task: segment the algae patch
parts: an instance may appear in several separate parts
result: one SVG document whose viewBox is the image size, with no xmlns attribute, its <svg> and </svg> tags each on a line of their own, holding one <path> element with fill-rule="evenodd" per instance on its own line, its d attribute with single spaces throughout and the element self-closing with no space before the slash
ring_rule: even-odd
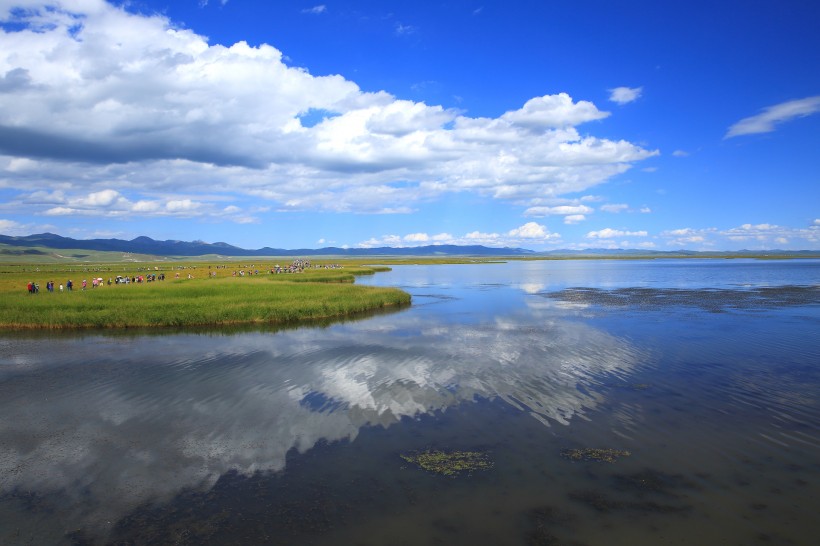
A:
<svg viewBox="0 0 820 546">
<path fill-rule="evenodd" d="M 455 478 L 460 475 L 469 475 L 478 470 L 488 470 L 495 465 L 486 453 L 469 451 L 451 451 L 427 450 L 420 452 L 413 452 L 400 455 L 402 459 L 419 467 L 429 472 Z"/>
<path fill-rule="evenodd" d="M 613 463 L 622 457 L 626 457 L 632 454 L 628 451 L 606 448 L 580 448 L 578 449 L 568 449 L 562 450 L 561 455 L 566 458 L 572 461 L 588 461 Z"/>
</svg>

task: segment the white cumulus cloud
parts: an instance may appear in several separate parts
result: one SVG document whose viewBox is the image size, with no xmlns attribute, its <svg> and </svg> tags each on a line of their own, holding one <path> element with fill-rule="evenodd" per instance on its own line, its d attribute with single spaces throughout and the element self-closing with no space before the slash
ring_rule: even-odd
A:
<svg viewBox="0 0 820 546">
<path fill-rule="evenodd" d="M 631 87 L 617 87 L 609 90 L 610 94 L 609 100 L 620 105 L 626 104 L 635 101 L 641 96 L 644 87 L 629 88 Z"/>
<path fill-rule="evenodd" d="M 425 233 L 414 233 L 412 234 L 408 234 L 403 237 L 403 241 L 417 243 L 426 243 L 430 241 L 430 237 Z"/>
<path fill-rule="evenodd" d="M 20 223 L 12 220 L 0 219 L 0 234 L 12 236 L 23 235 L 29 234 L 29 226 Z"/>
<path fill-rule="evenodd" d="M 586 220 L 586 216 L 582 214 L 573 214 L 564 217 L 564 223 L 569 225 L 578 223 L 582 221 Z"/>
<path fill-rule="evenodd" d="M 543 225 L 533 222 L 529 222 L 503 233 L 472 231 L 460 236 L 444 233 L 432 235 L 425 233 L 411 233 L 403 236 L 393 235 L 387 235 L 380 237 L 373 237 L 358 244 L 359 247 L 370 248 L 383 246 L 402 247 L 409 247 L 442 244 L 461 245 L 482 245 L 494 247 L 503 247 L 552 244 L 560 242 L 560 234 L 552 232 Z"/>
<path fill-rule="evenodd" d="M 605 204 L 600 207 L 600 210 L 607 212 L 614 213 L 618 213 L 626 211 L 630 208 L 627 204 Z"/>
<path fill-rule="evenodd" d="M 645 237 L 648 235 L 647 231 L 628 231 L 609 228 L 605 228 L 601 230 L 589 232 L 586 236 L 587 238 L 600 239 L 608 239 L 620 237 Z"/>
<path fill-rule="evenodd" d="M 593 209 L 584 205 L 558 205 L 554 206 L 537 206 L 528 208 L 525 212 L 525 216 L 532 216 L 537 217 L 551 215 L 584 215 L 592 213 Z"/>
<path fill-rule="evenodd" d="M 529 222 L 508 232 L 509 236 L 514 238 L 531 239 L 539 239 L 544 240 L 557 237 L 556 235 L 549 232 L 549 230 L 544 226 L 535 222 Z"/>
</svg>

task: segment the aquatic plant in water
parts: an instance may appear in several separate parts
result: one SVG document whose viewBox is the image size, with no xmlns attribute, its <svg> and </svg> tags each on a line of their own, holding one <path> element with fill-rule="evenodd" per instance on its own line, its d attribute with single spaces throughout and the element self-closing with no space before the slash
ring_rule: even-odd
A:
<svg viewBox="0 0 820 546">
<path fill-rule="evenodd" d="M 566 458 L 572 461 L 589 461 L 615 463 L 619 457 L 626 457 L 632 454 L 628 451 L 606 448 L 579 448 L 577 449 L 568 449 L 562 450 L 561 455 Z"/>
<path fill-rule="evenodd" d="M 464 474 L 470 475 L 473 471 L 490 469 L 495 465 L 486 453 L 466 451 L 452 451 L 448 452 L 436 450 L 426 450 L 426 451 L 401 454 L 401 458 L 410 463 L 414 464 L 427 471 L 445 476 L 454 477 Z"/>
</svg>

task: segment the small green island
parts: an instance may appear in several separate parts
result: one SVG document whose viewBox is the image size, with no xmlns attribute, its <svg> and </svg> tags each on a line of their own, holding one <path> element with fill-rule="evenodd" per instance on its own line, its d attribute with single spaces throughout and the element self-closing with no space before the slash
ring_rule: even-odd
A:
<svg viewBox="0 0 820 546">
<path fill-rule="evenodd" d="M 104 329 L 186 327 L 219 327 L 241 325 L 283 325 L 348 317 L 371 311 L 408 306 L 411 302 L 410 294 L 396 288 L 361 286 L 354 284 L 355 277 L 390 270 L 385 266 L 370 266 L 352 261 L 337 262 L 284 259 L 264 260 L 253 258 L 242 261 L 110 263 L 84 264 L 55 264 L 7 263 L 0 265 L 0 329 L 13 330 Z"/>
</svg>

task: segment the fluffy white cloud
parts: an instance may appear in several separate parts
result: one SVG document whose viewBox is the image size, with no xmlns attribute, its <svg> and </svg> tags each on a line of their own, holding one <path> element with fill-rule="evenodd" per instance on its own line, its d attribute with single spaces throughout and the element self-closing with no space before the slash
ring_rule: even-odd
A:
<svg viewBox="0 0 820 546">
<path fill-rule="evenodd" d="M 532 239 L 545 240 L 557 237 L 557 235 L 551 233 L 543 225 L 533 222 L 529 222 L 519 227 L 511 230 L 507 233 L 511 238 Z"/>
<path fill-rule="evenodd" d="M 324 210 L 381 213 L 411 212 L 414 204 L 451 192 L 468 192 L 530 206 L 533 199 L 583 191 L 629 169 L 632 164 L 658 153 L 628 142 L 580 135 L 575 126 L 609 116 L 589 101 L 575 101 L 565 93 L 532 98 L 521 107 L 494 118 L 475 118 L 438 106 L 398 99 L 384 92 L 366 92 L 340 75 L 317 76 L 286 64 L 280 51 L 269 45 L 215 44 L 159 15 L 143 16 L 100 0 L 31 1 L 18 11 L 19 2 L 0 3 L 0 38 L 0 178 L 0 186 L 22 192 L 12 205 L 21 212 L 100 215 L 207 214 L 218 196 L 246 209 L 264 199 L 282 210 Z M 24 201 L 30 194 L 57 188 L 64 193 L 62 202 L 49 205 Z"/>
<path fill-rule="evenodd" d="M 189 198 L 175 198 L 171 196 L 160 198 L 132 201 L 112 188 L 89 193 L 70 196 L 59 190 L 52 192 L 37 191 L 23 197 L 22 202 L 33 203 L 44 206 L 43 214 L 49 216 L 97 216 L 111 218 L 119 218 L 136 215 L 143 216 L 168 216 L 199 217 L 211 219 L 221 219 L 238 223 L 252 223 L 258 221 L 252 214 L 261 211 L 260 207 L 247 210 L 235 205 L 219 206 L 220 199 L 210 198 L 203 200 L 196 200 Z"/>
<path fill-rule="evenodd" d="M 564 218 L 564 223 L 567 224 L 576 224 L 582 221 L 586 220 L 586 216 L 582 214 L 572 214 L 574 215 L 569 215 Z"/>
<path fill-rule="evenodd" d="M 630 208 L 627 204 L 605 204 L 600 207 L 600 210 L 607 212 L 614 213 L 618 213 L 626 211 Z"/>
<path fill-rule="evenodd" d="M 820 95 L 789 101 L 765 108 L 760 114 L 742 119 L 730 127 L 724 138 L 730 138 L 742 135 L 771 132 L 775 130 L 777 125 L 799 117 L 803 117 L 820 112 Z"/>
<path fill-rule="evenodd" d="M 788 228 L 766 223 L 757 224 L 755 225 L 747 223 L 735 228 L 728 229 L 720 232 L 723 235 L 727 236 L 730 240 L 737 241 L 747 241 L 751 240 L 764 241 L 783 236 L 792 230 Z"/>
<path fill-rule="evenodd" d="M 30 234 L 31 226 L 20 223 L 12 220 L 0 219 L 0 234 L 12 236 L 25 235 Z"/>
<path fill-rule="evenodd" d="M 420 243 L 426 243 L 430 241 L 430 237 L 425 233 L 416 233 L 412 234 L 404 235 L 403 240 L 407 242 Z"/>
<path fill-rule="evenodd" d="M 592 213 L 593 209 L 584 205 L 558 205 L 554 206 L 537 206 L 528 208 L 525 212 L 525 216 L 531 216 L 538 217 L 552 215 L 584 215 Z"/>
<path fill-rule="evenodd" d="M 632 88 L 626 87 L 618 87 L 609 90 L 610 94 L 609 100 L 621 105 L 635 101 L 642 95 L 643 87 Z"/>
<path fill-rule="evenodd" d="M 482 245 L 496 247 L 502 247 L 524 245 L 541 245 L 560 241 L 560 235 L 549 231 L 546 227 L 535 222 L 528 222 L 503 234 L 495 233 L 485 233 L 478 231 L 473 231 L 459 237 L 446 233 L 431 235 L 424 233 L 413 233 L 402 236 L 388 235 L 378 238 L 374 237 L 359 243 L 359 247 L 370 248 L 383 246 L 406 247 L 441 244 L 456 245 Z"/>
<path fill-rule="evenodd" d="M 815 224 L 805 228 L 790 228 L 767 223 L 754 224 L 748 223 L 737 227 L 721 230 L 714 228 L 697 229 L 693 228 L 685 228 L 663 231 L 660 235 L 667 240 L 668 245 L 676 247 L 691 245 L 703 248 L 728 248 L 732 246 L 739 248 L 774 249 L 779 246 L 786 247 L 805 248 L 806 244 L 814 245 L 820 242 L 820 224 Z"/>
<path fill-rule="evenodd" d="M 567 93 L 561 93 L 557 95 L 538 97 L 528 100 L 521 109 L 503 114 L 501 119 L 510 123 L 538 130 L 573 126 L 590 121 L 601 119 L 610 116 L 608 112 L 599 111 L 592 102 L 580 101 L 575 104 Z"/>
<path fill-rule="evenodd" d="M 718 231 L 714 228 L 699 229 L 687 228 L 679 228 L 681 229 L 667 230 L 662 232 L 660 236 L 670 239 L 670 244 L 696 243 L 703 242 L 707 235 Z"/>
<path fill-rule="evenodd" d="M 714 228 L 695 229 L 686 227 L 688 228 L 682 228 L 664 231 L 660 233 L 661 238 L 666 239 L 667 246 L 678 249 L 681 248 L 691 248 L 700 249 L 707 248 L 713 245 L 712 239 L 718 230 Z"/>
<path fill-rule="evenodd" d="M 79 204 L 85 205 L 91 207 L 96 207 L 100 206 L 104 207 L 109 206 L 121 199 L 119 192 L 111 189 L 90 193 L 87 198 L 79 200 Z"/>
<path fill-rule="evenodd" d="M 605 228 L 601 230 L 589 232 L 586 236 L 587 238 L 598 239 L 608 239 L 620 237 L 645 237 L 649 234 L 645 231 L 626 231 L 609 228 Z"/>
</svg>

